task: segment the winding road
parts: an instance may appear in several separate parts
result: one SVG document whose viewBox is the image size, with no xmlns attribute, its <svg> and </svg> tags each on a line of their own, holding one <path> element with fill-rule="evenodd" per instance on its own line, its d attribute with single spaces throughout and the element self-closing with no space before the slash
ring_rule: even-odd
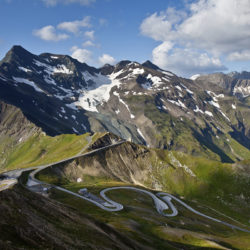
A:
<svg viewBox="0 0 250 250">
<path fill-rule="evenodd" d="M 206 218 L 213 221 L 224 225 L 241 231 L 250 233 L 250 230 L 245 229 L 228 223 L 204 214 L 194 209 L 181 200 L 174 196 L 170 194 L 164 192 L 160 192 L 155 194 L 151 192 L 144 189 L 134 187 L 126 186 L 113 187 L 107 188 L 101 191 L 100 195 L 103 200 L 95 200 L 79 194 L 73 192 L 58 186 L 51 185 L 51 187 L 87 201 L 93 204 L 106 211 L 112 212 L 116 211 L 120 211 L 124 208 L 122 204 L 116 202 L 107 197 L 106 193 L 113 190 L 130 190 L 138 192 L 143 193 L 151 197 L 154 202 L 156 210 L 160 215 L 168 217 L 173 217 L 178 215 L 178 210 L 172 202 L 173 200 L 183 206 L 190 211 L 198 215 Z M 16 183 L 18 178 L 23 172 L 33 170 L 29 175 L 28 180 L 26 186 L 32 190 L 32 186 L 50 185 L 35 178 L 36 174 L 44 169 L 55 165 L 61 163 L 77 158 L 95 153 L 106 149 L 112 147 L 119 145 L 125 142 L 124 140 L 113 143 L 113 144 L 97 149 L 91 151 L 83 154 L 79 154 L 73 157 L 70 157 L 61 161 L 46 165 L 34 167 L 23 169 L 14 170 L 4 173 L 5 176 L 11 180 L 9 184 L 7 180 L 7 187 L 4 185 L 4 189 L 8 188 Z M 171 213 L 166 213 L 166 210 L 171 210 Z"/>
</svg>

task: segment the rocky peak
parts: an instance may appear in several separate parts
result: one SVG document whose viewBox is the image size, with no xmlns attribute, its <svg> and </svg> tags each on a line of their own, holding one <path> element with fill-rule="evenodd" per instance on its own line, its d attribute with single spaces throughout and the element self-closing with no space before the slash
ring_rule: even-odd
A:
<svg viewBox="0 0 250 250">
<path fill-rule="evenodd" d="M 115 65 L 114 73 L 115 72 L 117 72 L 123 69 L 129 64 L 132 62 L 128 60 L 124 60 L 122 61 L 121 61 Z"/>
<path fill-rule="evenodd" d="M 156 65 L 151 62 L 151 61 L 148 60 L 141 65 L 144 67 L 149 68 L 155 70 L 160 70 L 160 68 Z"/>
<path fill-rule="evenodd" d="M 23 47 L 16 45 L 10 49 L 0 63 L 0 66 L 5 66 L 13 64 L 16 66 L 19 65 L 26 65 L 31 63 L 34 58 L 37 58 L 37 56 L 24 49 Z"/>
<path fill-rule="evenodd" d="M 109 75 L 113 72 L 115 67 L 109 64 L 106 64 L 99 69 L 99 70 L 101 74 L 105 75 Z"/>
</svg>

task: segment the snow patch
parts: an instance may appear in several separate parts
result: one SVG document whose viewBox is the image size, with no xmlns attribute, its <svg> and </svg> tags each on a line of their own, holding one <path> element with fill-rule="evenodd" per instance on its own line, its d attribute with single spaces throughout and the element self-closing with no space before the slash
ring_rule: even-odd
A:
<svg viewBox="0 0 250 250">
<path fill-rule="evenodd" d="M 205 113 L 196 105 L 196 108 L 192 111 L 197 112 L 199 112 L 203 114 Z"/>
<path fill-rule="evenodd" d="M 88 72 L 84 72 L 82 73 L 84 77 L 86 82 L 90 81 L 95 84 L 85 90 L 83 90 L 77 102 L 75 102 L 75 105 L 81 106 L 83 109 L 94 112 L 98 112 L 97 108 L 96 107 L 101 104 L 108 101 L 110 97 L 110 90 L 117 85 L 118 89 L 121 84 L 122 84 L 119 80 L 115 79 L 120 73 L 121 75 L 121 71 L 118 72 L 109 76 L 105 76 L 100 74 L 100 73 L 92 75 Z"/>
<path fill-rule="evenodd" d="M 230 122 L 231 122 L 229 118 L 220 110 L 219 110 L 222 115 Z"/>
<path fill-rule="evenodd" d="M 134 71 L 132 73 L 135 75 L 143 74 L 144 73 L 144 69 L 137 68 L 132 70 Z"/>
<path fill-rule="evenodd" d="M 182 91 L 181 87 L 177 85 L 177 86 L 174 87 L 176 88 L 181 91 Z"/>
<path fill-rule="evenodd" d="M 194 81 L 195 80 L 199 77 L 200 77 L 200 74 L 196 74 L 190 77 L 190 79 Z"/>
<path fill-rule="evenodd" d="M 234 95 L 238 93 L 239 93 L 244 97 L 246 97 L 250 95 L 250 86 L 245 86 L 247 87 L 238 86 L 240 87 L 236 87 L 233 89 L 233 93 Z"/>
<path fill-rule="evenodd" d="M 28 72 L 32 72 L 32 70 L 19 66 L 18 68 L 23 71 L 27 73 Z"/>
<path fill-rule="evenodd" d="M 211 117 L 213 117 L 213 116 L 212 112 L 208 111 L 205 111 L 205 114 Z"/>
<path fill-rule="evenodd" d="M 152 84 L 152 86 L 157 88 L 158 87 L 162 84 L 163 84 L 163 83 L 160 77 L 156 76 L 152 76 L 150 73 L 146 78 L 150 80 L 151 80 Z"/>
<path fill-rule="evenodd" d="M 164 77 L 162 77 L 162 79 L 169 82 L 170 80 L 168 78 Z"/>
<path fill-rule="evenodd" d="M 114 91 L 113 94 L 113 95 L 117 96 L 119 100 L 127 109 L 130 114 L 131 119 L 134 119 L 135 117 L 131 112 L 128 106 L 121 98 L 118 92 Z"/>
<path fill-rule="evenodd" d="M 193 91 L 192 91 L 185 86 L 184 84 L 180 83 L 181 86 L 184 87 L 184 88 L 188 93 L 193 94 Z"/>
<path fill-rule="evenodd" d="M 205 91 L 212 97 L 213 101 L 217 102 L 219 100 L 216 98 L 224 98 L 224 94 L 220 94 L 216 95 L 214 92 L 210 91 Z"/>
<path fill-rule="evenodd" d="M 137 131 L 139 134 L 144 140 L 146 143 L 146 140 L 144 136 L 139 128 L 137 128 Z"/>
<path fill-rule="evenodd" d="M 74 132 L 78 134 L 79 133 L 78 129 L 77 131 L 74 127 L 72 128 Z"/>
<path fill-rule="evenodd" d="M 164 71 L 161 70 L 162 73 L 168 76 L 174 76 L 174 74 L 170 72 Z"/>
<path fill-rule="evenodd" d="M 57 67 L 54 67 L 53 70 L 54 73 L 58 73 L 69 74 L 73 74 L 73 71 L 69 70 L 65 65 L 57 65 Z"/>
<path fill-rule="evenodd" d="M 72 103 L 70 104 L 65 104 L 66 107 L 67 105 L 67 107 L 77 111 L 79 111 L 75 104 L 76 103 Z"/>
<path fill-rule="evenodd" d="M 61 111 L 62 113 L 66 113 L 66 112 L 64 108 L 65 107 L 61 107 Z"/>
<path fill-rule="evenodd" d="M 17 77 L 13 77 L 13 78 L 16 82 L 23 83 L 24 83 L 33 87 L 36 91 L 44 93 L 44 91 L 38 87 L 36 85 L 34 82 L 27 79 Z"/>
<path fill-rule="evenodd" d="M 4 81 L 8 81 L 6 79 L 0 76 L 0 79 Z"/>
<path fill-rule="evenodd" d="M 186 108 L 185 104 L 183 103 L 179 100 L 178 101 L 178 102 L 173 100 L 167 99 L 168 101 L 180 107 Z"/>
<path fill-rule="evenodd" d="M 82 178 L 77 178 L 77 183 L 78 183 L 82 182 Z"/>
<path fill-rule="evenodd" d="M 62 65 L 58 65 L 55 67 L 48 64 L 43 63 L 35 59 L 33 61 L 35 65 L 37 65 L 39 67 L 43 67 L 45 72 L 50 75 L 50 74 L 57 73 L 69 74 L 73 74 L 73 71 L 69 70 L 66 66 L 61 64 Z"/>
<path fill-rule="evenodd" d="M 216 102 L 211 100 L 210 102 L 209 100 L 209 103 L 219 109 L 220 107 L 220 105 Z"/>
</svg>

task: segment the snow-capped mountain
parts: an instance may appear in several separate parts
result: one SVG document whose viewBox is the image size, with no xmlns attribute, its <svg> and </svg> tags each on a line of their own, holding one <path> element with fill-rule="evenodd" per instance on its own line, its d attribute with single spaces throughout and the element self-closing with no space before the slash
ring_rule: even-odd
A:
<svg viewBox="0 0 250 250">
<path fill-rule="evenodd" d="M 237 152 L 239 147 L 249 148 L 250 133 L 249 102 L 244 94 L 245 99 L 237 99 L 237 88 L 249 88 L 249 85 L 245 86 L 244 80 L 235 84 L 231 83 L 232 76 L 223 75 L 222 80 L 211 77 L 198 76 L 193 80 L 181 78 L 171 72 L 160 69 L 149 61 L 142 64 L 129 61 L 122 61 L 114 66 L 106 65 L 98 69 L 91 67 L 68 56 L 45 53 L 38 56 L 32 54 L 19 46 L 14 46 L 6 55 L 0 63 L 0 99 L 20 108 L 31 121 L 42 128 L 47 134 L 54 135 L 64 133 L 80 133 L 100 131 L 109 131 L 123 138 L 146 144 L 151 147 L 174 149 L 195 154 L 204 154 L 219 157 L 226 161 L 242 157 Z M 230 86 L 234 86 L 234 91 L 229 90 Z"/>
</svg>

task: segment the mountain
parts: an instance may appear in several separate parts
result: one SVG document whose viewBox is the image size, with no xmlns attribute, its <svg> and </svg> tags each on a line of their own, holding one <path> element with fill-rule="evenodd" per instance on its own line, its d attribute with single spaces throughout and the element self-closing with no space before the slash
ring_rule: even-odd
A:
<svg viewBox="0 0 250 250">
<path fill-rule="evenodd" d="M 69 56 L 44 53 L 37 56 L 18 46 L 14 46 L 0 63 L 0 173 L 6 172 L 0 175 L 0 210 L 2 217 L 0 221 L 0 249 L 58 249 L 212 249 L 247 249 L 249 245 L 249 233 L 238 230 L 234 227 L 249 230 L 250 220 L 249 210 L 250 194 L 249 167 L 250 155 L 249 150 L 250 132 L 250 96 L 237 95 L 232 89 L 235 80 L 242 89 L 241 81 L 247 81 L 245 73 L 240 77 L 218 73 L 206 76 L 196 76 L 191 79 L 186 79 L 161 69 L 149 61 L 142 64 L 129 61 L 122 61 L 113 66 L 108 64 L 98 69 L 79 62 Z M 30 177 L 30 169 L 26 169 L 19 177 L 14 186 L 6 184 L 19 170 L 37 166 L 43 167 L 35 176 L 38 180 L 37 185 L 27 186 Z M 168 199 L 169 208 L 165 212 L 169 217 L 158 213 L 151 198 L 160 191 L 168 193 L 173 196 L 160 196 L 161 201 Z M 99 194 L 109 189 L 106 197 L 125 207 L 122 211 L 106 211 L 95 205 L 96 201 L 112 209 L 109 203 L 105 203 Z M 81 189 L 87 190 L 87 200 L 78 196 Z M 120 138 L 128 139 L 118 143 Z M 129 185 L 130 189 L 121 189 Z M 131 190 L 140 188 L 140 192 Z M 151 193 L 151 197 L 147 196 L 146 192 Z"/>
<path fill-rule="evenodd" d="M 216 85 L 222 88 L 227 91 L 230 95 L 234 95 L 235 96 L 241 100 L 250 96 L 250 72 L 249 72 L 244 71 L 240 73 L 238 72 L 232 72 L 227 74 L 221 73 L 217 73 L 206 75 L 198 76 L 198 77 L 194 79 L 203 82 L 203 84 Z"/>
<path fill-rule="evenodd" d="M 236 91 L 231 91 L 237 80 L 237 88 L 244 88 L 246 80 L 233 78 L 228 75 L 221 74 L 198 77 L 195 81 L 179 77 L 173 73 L 161 69 L 149 61 L 142 64 L 129 61 L 122 61 L 113 66 L 107 64 L 98 69 L 79 62 L 69 56 L 44 53 L 38 56 L 31 53 L 20 46 L 14 46 L 0 62 L 0 100 L 18 107 L 27 119 L 40 128 L 49 135 L 56 135 L 70 133 L 82 134 L 88 132 L 111 132 L 122 138 L 153 147 L 172 150 L 176 150 L 196 156 L 200 155 L 227 162 L 232 162 L 248 157 L 250 145 L 250 113 L 248 97 L 242 95 L 239 99 Z"/>
</svg>

